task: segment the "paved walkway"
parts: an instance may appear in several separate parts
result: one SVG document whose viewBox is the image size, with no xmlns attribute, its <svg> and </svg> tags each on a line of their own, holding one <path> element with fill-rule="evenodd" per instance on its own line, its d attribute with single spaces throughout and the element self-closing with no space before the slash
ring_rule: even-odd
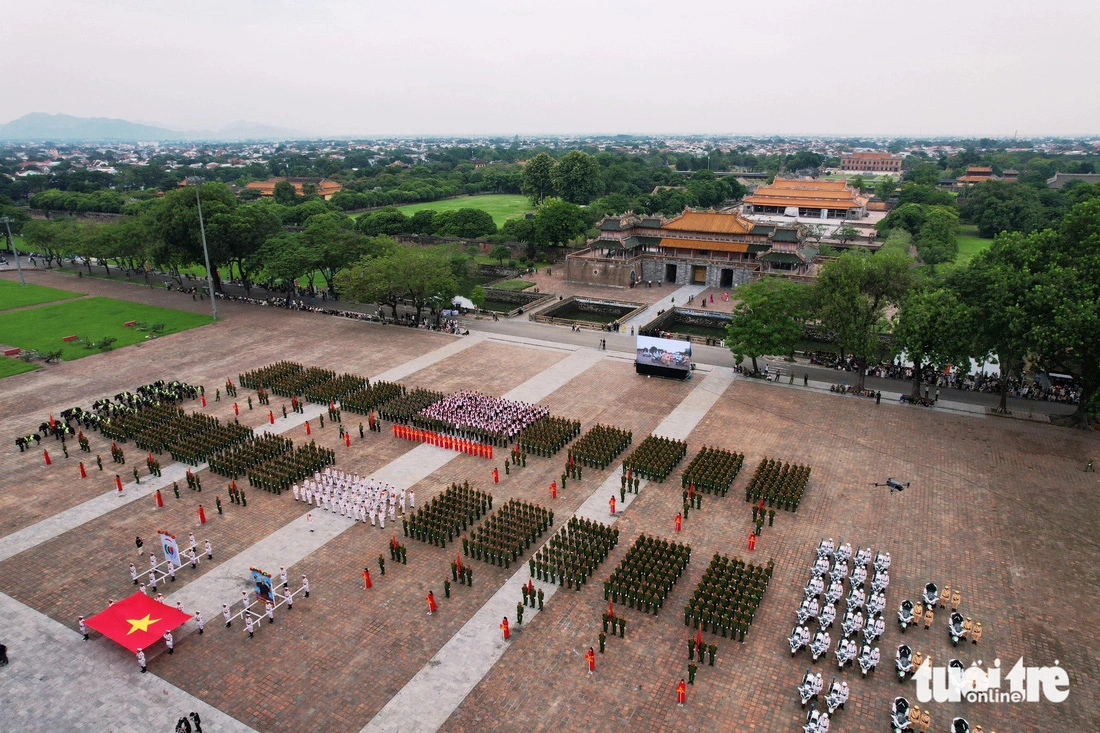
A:
<svg viewBox="0 0 1100 733">
<path fill-rule="evenodd" d="M 693 295 L 699 295 L 707 288 L 703 285 L 696 285 L 692 284 L 680 287 L 658 302 L 653 304 L 636 316 L 623 323 L 624 332 L 629 332 L 629 328 L 633 327 L 636 333 L 643 326 L 653 320 L 660 311 L 670 309 L 678 303 L 682 306 L 687 305 L 689 297 Z"/>
<path fill-rule="evenodd" d="M 440 728 L 510 646 L 498 629 L 500 619 L 510 616 L 529 576 L 527 565 L 520 565 L 518 569 L 423 668 L 389 701 L 363 729 L 363 733 L 430 733 Z M 733 381 L 733 370 L 716 368 L 698 384 L 655 430 L 656 434 L 684 440 Z M 607 497 L 618 492 L 620 469 L 614 471 L 582 504 L 575 514 L 612 525 L 639 494 L 648 482 L 642 481 L 637 495 L 630 495 L 615 516 L 608 516 Z M 535 580 L 535 586 L 544 591 L 544 602 L 549 602 L 560 586 Z M 530 620 L 540 612 L 535 608 L 527 608 L 524 615 Z M 523 634 L 523 627 L 515 626 L 512 634 Z"/>
<path fill-rule="evenodd" d="M 177 719 L 193 710 L 200 715 L 205 730 L 221 733 L 246 732 L 252 729 L 153 674 L 140 674 L 135 657 L 128 652 L 105 641 L 84 643 L 79 634 L 1 593 L 0 616 L 4 621 L 4 643 L 8 646 L 9 666 L 0 669 L 0 731 L 112 731 L 118 733 L 166 732 L 173 730 Z"/>
</svg>

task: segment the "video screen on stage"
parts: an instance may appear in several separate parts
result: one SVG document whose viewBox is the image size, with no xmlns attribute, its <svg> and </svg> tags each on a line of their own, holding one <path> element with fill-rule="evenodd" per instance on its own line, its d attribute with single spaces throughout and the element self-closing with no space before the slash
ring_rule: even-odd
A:
<svg viewBox="0 0 1100 733">
<path fill-rule="evenodd" d="M 636 364 L 689 371 L 691 366 L 691 343 L 687 341 L 637 336 Z"/>
</svg>

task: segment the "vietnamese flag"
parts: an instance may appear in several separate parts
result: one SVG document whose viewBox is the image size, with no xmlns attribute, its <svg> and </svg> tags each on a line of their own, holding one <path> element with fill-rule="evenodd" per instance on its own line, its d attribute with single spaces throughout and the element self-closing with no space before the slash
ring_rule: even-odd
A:
<svg viewBox="0 0 1100 733">
<path fill-rule="evenodd" d="M 86 620 L 87 625 L 134 653 L 140 648 L 146 650 L 162 637 L 165 632 L 175 629 L 189 620 L 190 616 L 145 595 L 139 591 L 127 598 L 114 604 L 98 614 Z"/>
</svg>

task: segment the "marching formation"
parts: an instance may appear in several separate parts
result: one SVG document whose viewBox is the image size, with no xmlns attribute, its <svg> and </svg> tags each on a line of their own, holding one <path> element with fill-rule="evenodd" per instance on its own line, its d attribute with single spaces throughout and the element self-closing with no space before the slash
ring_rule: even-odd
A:
<svg viewBox="0 0 1100 733">
<path fill-rule="evenodd" d="M 631 443 L 633 433 L 616 427 L 597 424 L 588 430 L 569 450 L 569 461 L 571 466 L 576 461 L 585 466 L 605 470 L 615 458 Z"/>
<path fill-rule="evenodd" d="M 796 511 L 808 482 L 811 469 L 807 466 L 787 463 L 765 458 L 761 462 L 746 488 L 746 501 L 756 502 L 762 499 L 766 501 L 769 507 L 776 507 L 790 511 Z"/>
<path fill-rule="evenodd" d="M 545 415 L 529 425 L 520 435 L 517 445 L 523 451 L 544 457 L 548 457 L 558 452 L 571 440 L 580 434 L 580 421 L 549 415 Z"/>
<path fill-rule="evenodd" d="M 610 600 L 657 615 L 666 597 L 690 560 L 691 549 L 689 545 L 651 537 L 640 534 L 605 584 L 605 592 Z"/>
<path fill-rule="evenodd" d="M 390 400 L 379 406 L 379 413 L 382 418 L 394 423 L 405 425 L 409 424 L 422 409 L 444 398 L 443 393 L 420 388 L 416 388 Z"/>
<path fill-rule="evenodd" d="M 512 499 L 499 508 L 470 533 L 467 555 L 486 562 L 507 568 L 540 536 L 553 524 L 553 512 L 538 505 Z"/>
<path fill-rule="evenodd" d="M 464 531 L 484 514 L 492 509 L 492 494 L 470 488 L 468 482 L 464 482 L 461 486 L 454 483 L 440 494 L 434 497 L 423 507 L 410 513 L 407 519 L 402 521 L 404 536 L 443 547 Z M 469 542 L 465 539 L 464 546 Z"/>
<path fill-rule="evenodd" d="M 682 488 L 725 496 L 742 467 L 744 462 L 744 454 L 711 447 L 703 446 L 689 464 L 682 474 Z"/>
<path fill-rule="evenodd" d="M 312 478 L 303 482 L 302 486 L 294 484 L 292 490 L 296 501 L 303 501 L 312 506 L 364 523 L 369 519 L 371 526 L 376 526 L 376 521 L 384 530 L 387 514 L 391 522 L 395 521 L 398 508 L 404 515 L 407 500 L 413 500 L 412 494 L 376 480 L 325 467 L 324 472 L 315 471 Z M 312 517 L 307 514 L 307 522 L 312 532 Z"/>
<path fill-rule="evenodd" d="M 342 408 L 357 414 L 367 415 L 385 403 L 403 396 L 407 390 L 402 384 L 382 381 L 367 384 L 365 379 L 364 384 L 359 388 L 344 395 L 340 399 L 340 404 Z"/>
<path fill-rule="evenodd" d="M 465 390 L 448 395 L 419 411 L 412 421 L 415 426 L 439 432 L 450 432 L 462 438 L 479 440 L 497 445 L 507 445 L 531 424 L 550 413 L 547 407 L 493 397 L 474 391 Z"/>
<path fill-rule="evenodd" d="M 660 436 L 650 435 L 637 446 L 624 462 L 623 467 L 624 472 L 629 469 L 635 474 L 643 478 L 663 482 L 685 455 L 687 451 L 687 442 Z"/>
<path fill-rule="evenodd" d="M 579 590 L 583 586 L 599 564 L 617 544 L 619 532 L 615 528 L 587 519 L 573 516 L 529 562 L 530 574 L 540 580 Z"/>
<path fill-rule="evenodd" d="M 737 557 L 731 558 L 715 553 L 706 571 L 685 608 L 685 625 L 707 632 L 720 633 L 722 637 L 737 638 L 742 644 L 766 591 L 775 565 L 770 559 L 766 566 L 753 565 Z"/>
</svg>

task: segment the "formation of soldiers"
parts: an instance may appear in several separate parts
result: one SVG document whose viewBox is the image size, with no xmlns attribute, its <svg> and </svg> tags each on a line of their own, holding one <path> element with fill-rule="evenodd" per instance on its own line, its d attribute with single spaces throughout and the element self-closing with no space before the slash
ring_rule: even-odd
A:
<svg viewBox="0 0 1100 733">
<path fill-rule="evenodd" d="M 234 480 L 243 476 L 252 468 L 263 464 L 276 456 L 293 451 L 293 441 L 277 434 L 265 433 L 251 436 L 246 440 L 219 452 L 209 458 L 209 468 L 211 472 Z"/>
<path fill-rule="evenodd" d="M 428 504 L 413 512 L 402 522 L 404 536 L 442 547 L 466 530 L 471 525 L 492 509 L 492 494 L 470 488 L 468 482 L 464 482 L 461 486 L 455 483 L 438 495 L 432 498 Z M 468 540 L 463 540 L 466 547 L 468 556 Z"/>
<path fill-rule="evenodd" d="M 464 390 L 446 396 L 420 410 L 412 421 L 414 426 L 457 437 L 498 446 L 509 445 L 525 428 L 550 413 L 547 407 L 489 396 L 476 391 Z"/>
<path fill-rule="evenodd" d="M 631 607 L 656 615 L 668 594 L 690 560 L 691 549 L 689 545 L 651 537 L 641 534 L 605 583 L 605 598 L 617 603 L 625 603 Z"/>
<path fill-rule="evenodd" d="M 317 367 L 306 367 L 273 380 L 263 382 L 259 387 L 268 389 L 275 394 L 285 397 L 289 397 L 297 395 L 302 395 L 320 385 L 334 379 L 336 375 L 335 371 Z"/>
<path fill-rule="evenodd" d="M 278 454 L 264 462 L 248 468 L 247 477 L 250 485 L 263 490 L 279 494 L 284 490 L 290 490 L 293 483 L 323 468 L 335 464 L 335 451 L 319 446 L 312 440 L 308 444 L 296 447 L 293 450 Z"/>
<path fill-rule="evenodd" d="M 420 388 L 416 388 L 386 402 L 379 407 L 379 413 L 381 417 L 391 422 L 404 425 L 408 425 L 413 418 L 424 408 L 444 398 L 443 393 Z"/>
<path fill-rule="evenodd" d="M 583 466 L 595 467 L 603 471 L 631 442 L 633 433 L 614 426 L 608 426 L 597 424 L 588 430 L 569 450 L 569 464 L 579 463 Z"/>
<path fill-rule="evenodd" d="M 110 450 L 112 458 L 112 462 L 125 465 L 125 458 L 123 450 L 113 441 Z"/>
<path fill-rule="evenodd" d="M 775 565 L 770 559 L 766 566 L 753 565 L 737 557 L 732 559 L 715 553 L 699 584 L 685 607 L 684 624 L 705 632 L 720 633 L 722 637 L 736 638 L 742 643 L 765 593 Z"/>
<path fill-rule="evenodd" d="M 221 424 L 218 420 L 210 416 L 197 416 L 203 418 L 201 425 L 203 430 L 181 435 L 177 442 L 170 444 L 168 448 L 169 455 L 175 460 L 191 465 L 196 465 L 207 460 L 212 455 L 229 447 L 243 442 L 253 436 L 253 429 L 234 423 Z"/>
<path fill-rule="evenodd" d="M 553 512 L 538 505 L 512 499 L 499 508 L 470 533 L 469 543 L 463 543 L 468 556 L 507 568 L 540 536 L 553 524 Z"/>
<path fill-rule="evenodd" d="M 796 511 L 808 482 L 811 469 L 807 466 L 787 463 L 765 458 L 761 462 L 746 488 L 746 501 L 757 502 L 764 500 L 769 507 L 775 507 L 790 511 Z"/>
<path fill-rule="evenodd" d="M 372 383 L 365 384 L 360 388 L 349 393 L 340 398 L 341 408 L 357 414 L 368 415 L 383 404 L 400 397 L 407 392 L 403 384 L 383 381 L 376 381 Z"/>
<path fill-rule="evenodd" d="M 518 445 L 523 452 L 531 453 L 544 457 L 548 457 L 558 452 L 570 441 L 579 435 L 581 425 L 580 421 L 550 415 L 546 415 L 528 426 L 519 436 Z"/>
<path fill-rule="evenodd" d="M 280 361 L 254 370 L 239 374 L 238 379 L 240 386 L 254 390 L 263 385 L 268 385 L 286 378 L 303 370 L 303 366 L 299 363 L 287 361 Z"/>
<path fill-rule="evenodd" d="M 589 577 L 617 544 L 619 533 L 618 529 L 587 519 L 573 516 L 529 562 L 529 569 L 532 576 L 540 580 L 579 590 L 587 581 Z"/>
<path fill-rule="evenodd" d="M 693 488 L 694 492 L 710 493 L 725 496 L 742 467 L 745 454 L 704 446 L 696 455 L 682 474 L 682 488 L 686 489 Z"/>
<path fill-rule="evenodd" d="M 660 436 L 650 435 L 637 446 L 624 462 L 623 467 L 624 472 L 629 469 L 635 475 L 648 479 L 663 482 L 687 452 L 687 442 Z"/>
<path fill-rule="evenodd" d="M 345 395 L 364 388 L 369 384 L 368 380 L 362 376 L 350 374 L 334 375 L 331 378 L 308 387 L 300 393 L 311 402 L 321 404 L 327 404 L 338 400 L 342 400 Z"/>
<path fill-rule="evenodd" d="M 393 486 L 374 479 L 344 472 L 327 467 L 322 471 L 314 471 L 313 476 L 303 481 L 301 487 L 294 483 L 293 490 L 295 500 L 365 523 L 369 520 L 371 525 L 385 529 L 387 514 L 393 522 L 399 510 L 403 516 L 416 500 L 412 491 L 398 490 Z M 395 551 L 396 542 L 395 538 L 391 544 L 391 559 Z M 307 522 L 312 532 L 312 517 L 307 515 Z M 384 576 L 384 564 L 380 564 Z"/>
</svg>

